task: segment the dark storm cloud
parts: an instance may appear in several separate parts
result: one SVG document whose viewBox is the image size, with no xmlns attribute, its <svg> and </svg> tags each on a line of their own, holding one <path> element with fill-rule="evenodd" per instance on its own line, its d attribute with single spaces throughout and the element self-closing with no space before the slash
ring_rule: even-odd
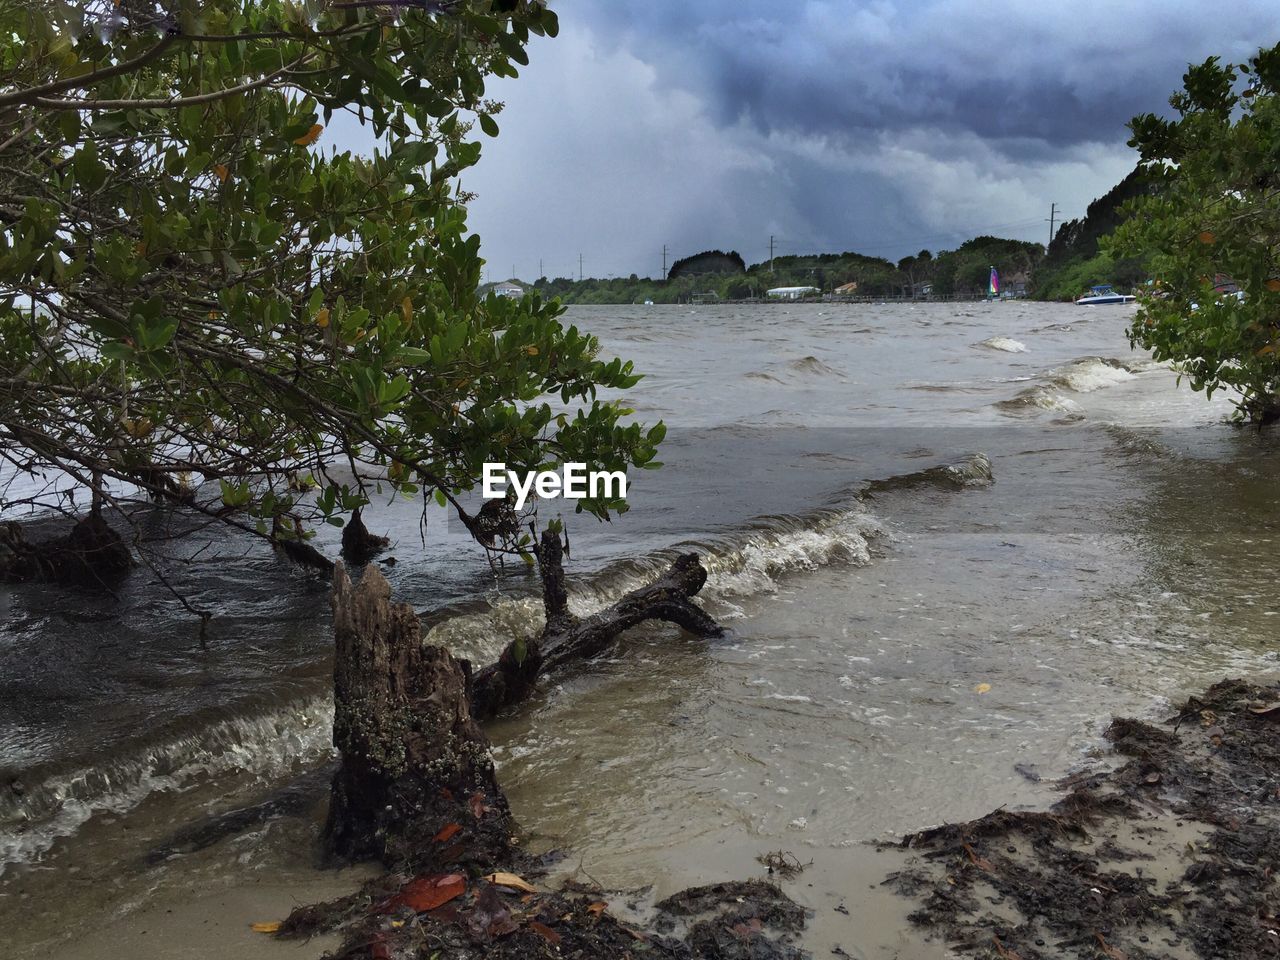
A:
<svg viewBox="0 0 1280 960">
<path fill-rule="evenodd" d="M 1280 3 L 1250 1 L 1212 5 L 1204 2 L 1031 2 L 1012 0 L 940 0 L 936 2 L 833 0 L 787 3 L 752 0 L 653 0 L 645 3 L 583 2 L 563 5 L 562 16 L 583 18 L 603 37 L 612 37 L 660 66 L 661 80 L 705 94 L 712 117 L 724 125 L 744 119 L 762 130 L 838 132 L 842 136 L 920 126 L 1012 141 L 1014 150 L 1089 141 L 1124 139 L 1123 124 L 1136 113 L 1162 109 L 1188 63 L 1216 54 L 1239 58 L 1280 39 Z"/>
<path fill-rule="evenodd" d="M 771 236 L 782 253 L 851 250 L 897 258 L 923 248 L 945 249 L 981 232 L 1044 242 L 1051 202 L 1057 218 L 1078 216 L 1134 167 L 1124 124 L 1133 114 L 1164 109 L 1187 64 L 1215 54 L 1237 61 L 1280 39 L 1280 3 L 1134 0 L 931 0 L 806 0 L 557 0 L 562 36 L 531 45 L 531 63 L 518 80 L 494 84 L 493 94 L 506 102 L 501 137 L 485 144 L 482 163 L 464 179 L 480 197 L 470 208 L 494 276 L 577 275 L 580 254 L 587 275 L 656 274 L 670 259 L 709 248 L 737 249 L 751 262 L 767 258 Z"/>
</svg>

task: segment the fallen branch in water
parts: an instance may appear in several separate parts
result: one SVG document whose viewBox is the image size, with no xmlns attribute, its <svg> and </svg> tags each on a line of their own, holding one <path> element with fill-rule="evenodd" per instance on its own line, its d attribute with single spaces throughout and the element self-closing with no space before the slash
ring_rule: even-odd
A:
<svg viewBox="0 0 1280 960">
<path fill-rule="evenodd" d="M 692 600 L 706 583 L 707 573 L 696 554 L 679 555 L 662 576 L 650 584 L 630 592 L 609 607 L 590 616 L 580 618 L 570 612 L 563 563 L 563 545 L 557 533 L 544 530 L 535 552 L 542 580 L 546 624 L 540 637 L 532 642 L 520 639 L 509 644 L 495 663 L 476 672 L 471 685 L 472 716 L 483 721 L 528 697 L 539 677 L 547 671 L 599 655 L 623 632 L 649 619 L 673 623 L 696 636 L 705 638 L 723 635 L 724 629 Z"/>
</svg>

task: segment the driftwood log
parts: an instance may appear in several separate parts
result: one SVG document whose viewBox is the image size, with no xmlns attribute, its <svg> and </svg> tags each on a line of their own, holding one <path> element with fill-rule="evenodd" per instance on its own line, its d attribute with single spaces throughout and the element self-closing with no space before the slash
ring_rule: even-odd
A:
<svg viewBox="0 0 1280 960">
<path fill-rule="evenodd" d="M 496 663 L 471 676 L 470 665 L 441 648 L 422 643 L 419 619 L 408 605 L 391 603 L 389 584 L 375 567 L 367 567 L 360 583 L 354 586 L 341 563 L 335 570 L 332 595 L 336 647 L 334 741 L 341 757 L 334 777 L 326 834 L 332 851 L 344 859 L 378 859 L 394 868 L 425 872 L 465 864 L 483 868 L 510 861 L 513 825 L 508 804 L 497 782 L 487 740 L 477 723 L 526 698 L 543 671 L 600 654 L 622 632 L 648 619 L 668 620 L 701 637 L 719 636 L 723 628 L 691 601 L 706 582 L 707 573 L 694 554 L 680 556 L 656 582 L 633 591 L 594 616 L 579 618 L 569 611 L 561 540 L 544 532 L 536 551 L 543 584 L 546 626 L 537 641 L 510 644 Z"/>
<path fill-rule="evenodd" d="M 681 554 L 657 581 L 629 593 L 608 608 L 581 619 L 570 612 L 563 563 L 563 546 L 557 533 L 544 531 L 535 552 L 542 580 L 546 624 L 540 638 L 532 642 L 515 641 L 507 646 L 497 662 L 477 672 L 472 682 L 472 716 L 484 721 L 529 696 L 539 676 L 544 672 L 599 655 L 624 631 L 652 618 L 674 623 L 695 636 L 706 638 L 722 635 L 724 629 L 692 600 L 706 583 L 707 573 L 696 554 Z"/>
</svg>

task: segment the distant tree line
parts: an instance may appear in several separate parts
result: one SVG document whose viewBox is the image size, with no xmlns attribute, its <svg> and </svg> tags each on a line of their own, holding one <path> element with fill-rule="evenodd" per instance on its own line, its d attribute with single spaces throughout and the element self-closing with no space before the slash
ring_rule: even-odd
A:
<svg viewBox="0 0 1280 960">
<path fill-rule="evenodd" d="M 687 302 L 696 298 L 743 300 L 765 297 L 770 287 L 813 286 L 825 295 L 855 283 L 854 296 L 876 298 L 980 297 L 986 293 L 991 266 L 997 268 L 1006 291 L 1014 284 L 1024 285 L 1026 294 L 1040 299 L 1065 300 L 1076 298 L 1091 285 L 1109 283 L 1124 291 L 1135 289 L 1150 277 L 1146 255 L 1115 256 L 1100 242 L 1126 220 L 1125 204 L 1155 191 L 1156 180 L 1137 169 L 1088 207 L 1083 217 L 1063 222 L 1047 250 L 1040 243 L 979 235 L 954 249 L 934 253 L 926 249 L 896 261 L 853 252 L 781 256 L 748 266 L 736 251 L 709 250 L 675 261 L 665 280 L 638 277 L 574 280 L 570 278 L 540 278 L 534 286 L 546 297 L 557 297 L 566 303 L 595 304 L 644 302 L 667 303 Z"/>
<path fill-rule="evenodd" d="M 897 261 L 852 252 L 781 256 L 748 266 L 736 252 L 708 251 L 676 261 L 667 280 L 630 276 L 623 278 L 540 278 L 533 286 L 545 297 L 558 297 L 565 303 L 590 304 L 629 303 L 675 303 L 701 299 L 744 300 L 765 297 L 769 288 L 811 285 L 826 295 L 854 283 L 853 296 L 877 298 L 925 298 L 929 296 L 982 296 L 986 293 L 990 267 L 995 266 L 1003 276 L 1030 276 L 1044 256 L 1044 247 L 1035 243 L 985 236 L 968 241 L 957 249 L 934 254 L 926 249 Z"/>
<path fill-rule="evenodd" d="M 736 274 L 745 273 L 747 269 L 746 263 L 737 251 L 723 252 L 719 250 L 710 250 L 677 260 L 673 263 L 667 275 L 668 280 L 677 279 L 683 276 L 695 276 L 709 274 Z"/>
<path fill-rule="evenodd" d="M 1140 169 L 1135 169 L 1107 193 L 1090 204 L 1084 217 L 1064 222 L 1050 243 L 1047 255 L 1035 274 L 1035 293 L 1040 299 L 1057 300 L 1072 299 L 1094 284 L 1109 283 L 1126 290 L 1144 282 L 1148 276 L 1146 257 L 1134 256 L 1118 258 L 1102 249 L 1101 240 L 1115 230 L 1127 217 L 1124 208 L 1129 201 L 1151 194 L 1156 186 L 1155 180 Z"/>
</svg>

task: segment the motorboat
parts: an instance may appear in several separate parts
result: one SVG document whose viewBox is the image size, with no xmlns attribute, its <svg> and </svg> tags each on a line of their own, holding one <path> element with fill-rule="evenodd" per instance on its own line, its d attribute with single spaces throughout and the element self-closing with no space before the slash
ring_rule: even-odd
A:
<svg viewBox="0 0 1280 960">
<path fill-rule="evenodd" d="M 1128 303 L 1136 300 L 1135 296 L 1116 293 L 1110 284 L 1091 286 L 1090 293 L 1074 301 L 1076 305 L 1107 305 Z"/>
</svg>

